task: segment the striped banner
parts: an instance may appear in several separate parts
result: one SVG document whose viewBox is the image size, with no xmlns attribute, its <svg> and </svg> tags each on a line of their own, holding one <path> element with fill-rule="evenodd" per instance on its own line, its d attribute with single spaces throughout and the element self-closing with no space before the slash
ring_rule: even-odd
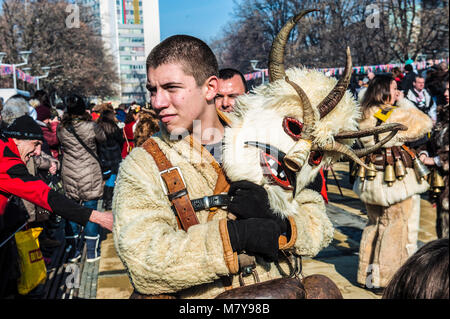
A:
<svg viewBox="0 0 450 319">
<path fill-rule="evenodd" d="M 29 83 L 37 85 L 37 78 L 34 77 L 30 75 L 19 69 L 16 69 L 16 78 Z M 13 70 L 12 66 L 4 65 L 0 65 L 0 76 L 4 76 L 13 74 Z"/>
<path fill-rule="evenodd" d="M 403 62 L 398 64 L 371 65 L 369 66 L 357 66 L 353 67 L 353 71 L 357 74 L 366 74 L 369 72 L 377 73 L 384 72 L 391 72 L 393 68 L 397 67 L 403 70 L 404 66 Z M 345 68 L 341 67 L 342 68 L 321 68 L 317 70 L 325 73 L 332 76 L 338 75 L 342 75 Z M 244 76 L 247 81 L 256 79 L 262 77 L 262 71 L 258 71 L 251 73 L 245 74 Z M 419 62 L 415 62 L 411 63 L 417 68 L 415 69 L 421 70 L 426 68 L 426 61 Z M 444 62 L 449 63 L 449 58 L 444 59 L 434 60 L 434 65 Z M 264 69 L 265 76 L 268 76 L 268 69 Z"/>
</svg>

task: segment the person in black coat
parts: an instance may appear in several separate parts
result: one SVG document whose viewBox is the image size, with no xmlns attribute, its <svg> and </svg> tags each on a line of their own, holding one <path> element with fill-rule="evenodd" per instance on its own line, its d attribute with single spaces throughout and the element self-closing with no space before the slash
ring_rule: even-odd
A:
<svg viewBox="0 0 450 319">
<path fill-rule="evenodd" d="M 106 210 L 112 210 L 112 199 L 115 182 L 121 160 L 122 160 L 121 149 L 124 142 L 124 138 L 122 132 L 116 123 L 114 110 L 106 109 L 101 114 L 97 122 L 103 129 L 107 138 L 106 142 L 102 143 L 98 145 L 98 154 L 102 164 L 103 177 L 106 182 L 105 183 L 103 197 L 103 205 Z"/>
</svg>

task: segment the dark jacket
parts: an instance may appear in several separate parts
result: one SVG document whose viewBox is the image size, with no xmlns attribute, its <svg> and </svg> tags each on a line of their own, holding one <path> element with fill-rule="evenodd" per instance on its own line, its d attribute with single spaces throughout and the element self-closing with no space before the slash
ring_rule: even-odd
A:
<svg viewBox="0 0 450 319">
<path fill-rule="evenodd" d="M 102 162 L 102 167 L 103 171 L 107 170 L 111 170 L 111 174 L 117 174 L 122 157 L 121 155 L 122 147 L 124 142 L 124 138 L 122 132 L 117 125 L 109 123 L 97 123 L 101 126 L 105 125 L 104 129 L 106 136 L 106 141 L 98 144 L 98 153 L 99 157 Z"/>
<path fill-rule="evenodd" d="M 67 122 L 64 121 L 58 126 L 57 135 L 61 144 L 63 155 L 61 174 L 65 193 L 72 199 L 84 201 L 94 200 L 100 198 L 103 194 L 103 181 L 101 168 L 99 163 L 80 143 L 75 136 L 66 129 Z M 106 141 L 106 137 L 104 132 L 99 125 L 91 120 L 90 115 L 86 113 L 88 117 L 81 117 L 71 120 L 72 125 L 76 133 L 81 139 L 93 152 L 97 154 L 97 143 L 102 143 Z"/>
</svg>

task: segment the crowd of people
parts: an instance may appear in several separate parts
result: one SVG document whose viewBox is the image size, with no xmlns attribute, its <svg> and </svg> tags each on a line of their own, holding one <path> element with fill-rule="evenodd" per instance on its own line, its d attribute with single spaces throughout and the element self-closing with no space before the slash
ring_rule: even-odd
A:
<svg viewBox="0 0 450 319">
<path fill-rule="evenodd" d="M 16 95 L 7 100 L 1 108 L 0 219 L 0 299 L 15 293 L 14 287 L 19 275 L 15 247 L 11 234 L 32 227 L 44 227 L 39 239 L 45 262 L 50 265 L 52 252 L 63 244 L 70 246 L 69 262 L 78 262 L 85 245 L 87 263 L 100 259 L 100 243 L 105 231 L 114 230 L 117 253 L 129 271 L 135 290 L 132 297 L 139 298 L 152 295 L 171 297 L 178 293 L 188 296 L 210 296 L 226 283 L 205 286 L 217 276 L 238 273 L 237 253 L 249 251 L 270 260 L 265 266 L 278 261 L 279 236 L 283 234 L 294 241 L 295 222 L 272 213 L 266 189 L 251 182 L 229 184 L 216 166 L 190 165 L 184 159 L 184 140 L 169 140 L 166 136 L 180 126 L 193 133 L 192 121 L 202 120 L 202 126 L 216 128 L 221 138 L 202 134 L 199 141 L 211 155 L 210 162 L 222 164 L 222 138 L 238 97 L 250 92 L 241 71 L 230 68 L 219 70 L 213 54 L 203 42 L 191 37 L 176 36 L 168 39 L 154 49 L 147 60 L 151 105 L 121 104 L 115 109 L 110 103 L 90 104 L 82 95 L 70 94 L 54 106 L 45 90 L 36 91 L 31 99 Z M 427 70 L 415 70 L 412 63 L 407 63 L 402 71 L 396 67 L 391 74 L 369 74 L 359 81 L 353 77 L 349 88 L 359 103 L 362 116 L 358 123 L 360 130 L 393 122 L 403 124 L 409 129 L 399 133 L 380 149 L 361 159 L 376 171 L 373 175 L 357 164 L 351 169 L 354 191 L 365 205 L 369 220 L 361 239 L 357 280 L 362 287 L 386 294 L 384 298 L 449 298 L 438 283 L 422 278 L 422 290 L 415 293 L 417 286 L 409 288 L 411 272 L 424 267 L 418 254 L 432 254 L 435 245 L 444 258 L 433 258 L 434 263 L 448 263 L 448 109 L 449 97 L 448 66 L 444 63 L 429 66 Z M 221 214 L 220 209 L 206 215 L 190 216 L 187 220 L 200 227 L 182 234 L 175 230 L 188 228 L 178 209 L 186 195 L 183 179 L 172 177 L 175 185 L 180 181 L 181 186 L 168 186 L 164 191 L 159 188 L 162 175 L 169 170 L 161 150 L 178 163 L 185 175 L 199 184 L 189 192 L 217 195 L 226 191 L 232 196 L 228 208 L 239 218 L 223 223 L 213 217 Z M 417 251 L 421 193 L 429 192 L 437 210 L 436 228 L 439 241 Z M 325 167 L 307 187 L 318 192 L 327 203 Z M 381 134 L 362 138 L 356 144 L 369 148 L 383 138 Z M 157 142 L 149 143 L 148 138 L 159 131 Z M 436 276 L 442 277 L 444 267 L 436 267 Z M 417 160 L 427 166 L 418 173 Z M 294 128 L 288 125 L 285 131 L 292 137 Z M 173 222 L 173 211 L 177 215 L 178 229 Z M 447 238 L 446 260 L 442 244 Z M 144 243 L 157 242 L 150 250 Z M 218 179 L 216 183 L 208 178 L 211 173 Z M 202 286 L 203 291 L 184 289 Z M 388 167 L 392 169 L 391 180 L 387 178 Z M 146 208 L 153 213 L 142 218 Z M 64 242 L 56 235 L 63 232 Z M 169 194 L 170 208 L 164 196 Z M 139 260 L 149 261 L 150 265 L 142 264 Z M 112 222 L 112 209 L 115 215 L 114 226 Z"/>
<path fill-rule="evenodd" d="M 52 254 L 63 245 L 70 248 L 68 260 L 72 262 L 79 262 L 85 244 L 86 248 L 86 262 L 94 262 L 100 258 L 100 237 L 112 229 L 112 200 L 116 176 L 121 162 L 142 138 L 142 134 L 152 134 L 159 129 L 153 111 L 134 103 L 128 105 L 122 104 L 116 109 L 109 103 L 97 104 L 88 104 L 85 98 L 76 94 L 71 94 L 64 98 L 64 102 L 53 105 L 47 93 L 38 89 L 30 99 L 20 95 L 11 96 L 1 108 L 2 168 L 0 175 L 1 182 L 2 206 L 0 216 L 0 244 L 2 277 L 0 293 L 2 297 L 16 293 L 15 284 L 19 275 L 15 243 L 13 235 L 17 232 L 36 227 L 44 228 L 37 239 L 46 265 L 52 264 Z M 89 217 L 95 211 L 103 220 Z M 140 121 L 145 124 L 144 133 L 139 125 Z M 12 183 L 17 176 L 22 182 Z"/>
</svg>

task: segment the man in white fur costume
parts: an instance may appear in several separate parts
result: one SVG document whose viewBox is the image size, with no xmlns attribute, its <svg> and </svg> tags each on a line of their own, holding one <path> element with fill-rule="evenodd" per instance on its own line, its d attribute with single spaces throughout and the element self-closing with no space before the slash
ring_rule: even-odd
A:
<svg viewBox="0 0 450 319">
<path fill-rule="evenodd" d="M 229 115 L 230 126 L 225 129 L 216 112 L 213 99 L 217 91 L 217 63 L 210 49 L 200 40 L 186 36 L 175 36 L 167 39 L 154 48 L 147 59 L 148 81 L 152 104 L 161 122 L 161 131 L 131 152 L 122 164 L 118 176 L 113 202 L 115 249 L 126 267 L 135 291 L 132 296 L 194 298 L 212 298 L 232 287 L 239 287 L 240 261 L 237 256 L 243 252 L 256 257 L 256 272 L 261 282 L 281 277 L 290 271 L 287 260 L 278 258 L 280 250 L 288 254 L 313 257 L 332 241 L 333 227 L 326 214 L 326 209 L 321 194 L 305 188 L 322 166 L 340 158 L 343 152 L 363 165 L 345 144 L 352 144 L 351 132 L 356 130 L 359 113 L 350 93 L 346 91 L 351 72 L 351 57 L 348 49 L 345 75 L 339 82 L 316 71 L 295 68 L 284 71 L 283 53 L 289 32 L 306 11 L 292 18 L 279 34 L 272 49 L 270 67 L 271 83 L 258 88 L 251 94 L 240 97 L 236 104 L 235 113 Z M 224 192 L 229 195 L 228 212 L 223 206 L 210 204 L 219 198 L 213 196 Z M 223 169 L 207 149 L 220 150 L 223 141 Z M 253 283 L 253 276 L 241 276 L 245 284 Z"/>
</svg>

